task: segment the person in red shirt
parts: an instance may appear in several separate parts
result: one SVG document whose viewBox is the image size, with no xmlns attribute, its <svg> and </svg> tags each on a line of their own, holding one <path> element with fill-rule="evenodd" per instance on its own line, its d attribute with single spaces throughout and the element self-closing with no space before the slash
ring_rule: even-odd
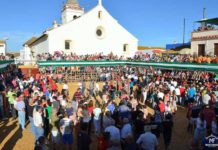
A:
<svg viewBox="0 0 218 150">
<path fill-rule="evenodd" d="M 109 137 L 110 137 L 109 133 L 102 133 L 97 137 L 98 141 L 98 150 L 107 150 L 107 147 L 108 149 L 111 145 L 110 140 L 109 142 Z"/>
<path fill-rule="evenodd" d="M 51 85 L 52 92 L 54 92 L 58 90 L 58 87 L 56 83 L 54 81 Z"/>
<path fill-rule="evenodd" d="M 24 96 L 24 97 L 28 97 L 29 95 L 29 91 L 28 87 L 26 87 L 23 92 Z"/>
<path fill-rule="evenodd" d="M 181 104 L 183 107 L 185 100 L 185 92 L 186 90 L 184 86 L 182 86 L 178 89 L 180 89 L 181 100 Z"/>
<path fill-rule="evenodd" d="M 212 123 L 212 122 L 216 116 L 214 110 L 210 109 L 211 108 L 207 105 L 203 110 L 203 112 L 202 112 L 206 121 L 207 125 L 207 128 L 210 128 Z"/>
<path fill-rule="evenodd" d="M 164 113 L 165 111 L 165 106 L 164 102 L 160 99 L 159 98 L 159 102 L 158 106 L 160 110 L 161 113 Z"/>
</svg>

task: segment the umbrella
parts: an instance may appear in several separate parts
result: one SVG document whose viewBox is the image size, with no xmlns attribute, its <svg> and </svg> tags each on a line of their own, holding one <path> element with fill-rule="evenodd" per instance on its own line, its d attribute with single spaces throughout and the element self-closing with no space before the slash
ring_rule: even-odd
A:
<svg viewBox="0 0 218 150">
<path fill-rule="evenodd" d="M 154 51 L 153 49 L 153 53 L 162 53 L 166 50 L 159 49 L 155 49 Z"/>
</svg>

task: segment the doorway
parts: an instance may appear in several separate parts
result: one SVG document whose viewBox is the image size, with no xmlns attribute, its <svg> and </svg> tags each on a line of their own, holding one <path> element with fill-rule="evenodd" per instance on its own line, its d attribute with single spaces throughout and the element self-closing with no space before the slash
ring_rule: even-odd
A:
<svg viewBox="0 0 218 150">
<path fill-rule="evenodd" d="M 205 44 L 199 44 L 198 47 L 198 56 L 205 56 Z"/>
<path fill-rule="evenodd" d="M 214 55 L 218 56 L 218 43 L 215 43 L 214 46 Z"/>
</svg>

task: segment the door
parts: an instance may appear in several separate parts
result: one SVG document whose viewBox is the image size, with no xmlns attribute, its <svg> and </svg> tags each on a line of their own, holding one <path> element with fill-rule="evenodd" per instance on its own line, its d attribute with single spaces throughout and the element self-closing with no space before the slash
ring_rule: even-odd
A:
<svg viewBox="0 0 218 150">
<path fill-rule="evenodd" d="M 215 43 L 214 46 L 214 55 L 218 56 L 218 43 Z"/>
<path fill-rule="evenodd" d="M 205 44 L 199 44 L 198 47 L 198 56 L 205 56 Z"/>
</svg>

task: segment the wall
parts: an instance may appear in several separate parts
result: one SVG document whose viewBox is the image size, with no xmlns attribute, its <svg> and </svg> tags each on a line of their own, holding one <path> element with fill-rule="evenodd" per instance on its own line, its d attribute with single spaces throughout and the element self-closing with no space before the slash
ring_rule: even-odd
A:
<svg viewBox="0 0 218 150">
<path fill-rule="evenodd" d="M 4 44 L 0 44 L 0 54 L 4 53 L 2 54 L 5 55 L 6 47 L 7 46 L 3 43 Z"/>
<path fill-rule="evenodd" d="M 79 18 L 67 24 L 65 24 L 58 28 L 52 30 L 48 32 L 49 40 L 49 52 L 52 53 L 57 50 L 62 51 L 69 53 L 74 52 L 80 55 L 83 54 L 92 54 L 102 52 L 105 54 L 113 53 L 119 55 L 130 55 L 134 54 L 137 50 L 138 40 L 133 36 L 125 29 L 113 18 L 111 16 L 102 6 L 97 6 Z M 105 31 L 105 37 L 101 39 L 97 37 L 96 32 L 97 27 L 103 27 Z M 72 40 L 72 46 L 70 50 L 65 50 L 64 40 Z M 124 44 L 129 44 L 129 51 L 124 54 L 123 47 Z M 98 19 L 98 11 L 102 11 L 102 19 Z"/>
<path fill-rule="evenodd" d="M 49 51 L 49 44 L 47 35 L 43 35 L 43 36 L 31 45 L 30 47 L 33 52 L 36 52 L 34 54 L 35 56 L 42 53 L 48 53 Z"/>
<path fill-rule="evenodd" d="M 213 56 L 214 54 L 214 44 L 217 43 L 218 43 L 218 30 L 214 29 L 216 30 L 211 30 L 203 31 L 193 32 L 192 35 L 191 50 L 191 54 L 198 54 L 198 45 L 201 44 L 205 44 L 205 51 L 206 55 L 208 55 Z"/>
<path fill-rule="evenodd" d="M 214 43 L 218 43 L 218 39 L 216 40 L 212 40 L 198 41 L 192 41 L 191 44 L 191 50 L 192 48 L 191 53 L 194 54 L 194 53 L 198 54 L 198 45 L 201 44 L 205 44 L 205 49 L 206 55 L 212 55 L 210 56 L 214 55 Z"/>
<path fill-rule="evenodd" d="M 80 16 L 85 12 L 81 10 L 79 10 L 65 9 L 62 13 L 62 23 L 64 24 L 69 22 L 73 20 L 75 18 L 73 18 L 76 14 L 76 16 Z"/>
</svg>

